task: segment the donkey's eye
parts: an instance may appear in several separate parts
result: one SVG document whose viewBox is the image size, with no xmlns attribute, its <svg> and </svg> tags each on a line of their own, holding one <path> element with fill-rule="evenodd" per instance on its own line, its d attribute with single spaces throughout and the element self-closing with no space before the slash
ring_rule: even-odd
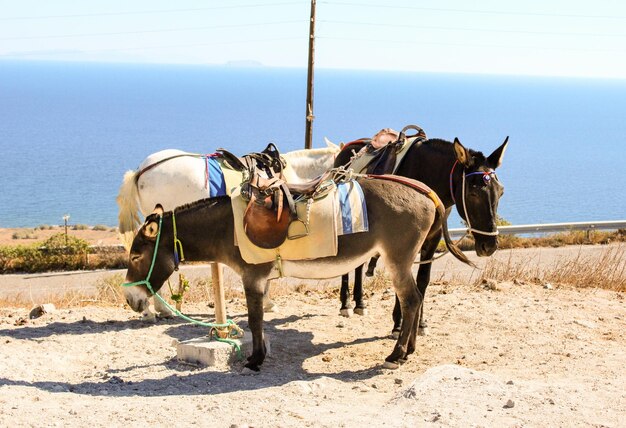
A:
<svg viewBox="0 0 626 428">
<path fill-rule="evenodd" d="M 130 258 L 131 262 L 135 262 L 141 259 L 142 255 L 138 254 L 131 254 Z"/>
</svg>

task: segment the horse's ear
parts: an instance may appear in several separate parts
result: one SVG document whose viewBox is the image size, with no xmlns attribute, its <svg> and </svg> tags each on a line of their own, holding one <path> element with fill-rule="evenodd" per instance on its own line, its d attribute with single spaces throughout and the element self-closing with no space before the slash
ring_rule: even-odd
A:
<svg viewBox="0 0 626 428">
<path fill-rule="evenodd" d="M 152 213 L 152 214 L 163 215 L 164 211 L 164 210 L 161 204 L 156 204 L 154 209 Z"/>
<path fill-rule="evenodd" d="M 470 167 L 471 161 L 471 156 L 468 150 L 461 144 L 456 136 L 453 145 L 457 160 L 466 167 Z"/>
<path fill-rule="evenodd" d="M 502 161 L 508 142 L 509 137 L 507 136 L 503 144 L 494 151 L 487 159 L 489 166 L 495 169 L 501 165 Z"/>
<path fill-rule="evenodd" d="M 324 137 L 325 142 L 328 148 L 337 150 L 338 151 L 339 151 L 341 147 L 336 144 L 335 144 L 332 142 L 326 137 Z"/>
<path fill-rule="evenodd" d="M 158 223 L 154 221 L 151 221 L 145 225 L 142 230 L 144 235 L 148 238 L 153 239 L 157 236 L 159 227 Z"/>
</svg>

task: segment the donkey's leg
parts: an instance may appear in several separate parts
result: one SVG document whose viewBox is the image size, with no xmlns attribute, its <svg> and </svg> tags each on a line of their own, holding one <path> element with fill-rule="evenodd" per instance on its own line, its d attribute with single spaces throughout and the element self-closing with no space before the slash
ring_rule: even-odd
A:
<svg viewBox="0 0 626 428">
<path fill-rule="evenodd" d="M 375 269 L 379 258 L 380 258 L 380 255 L 375 255 L 375 256 L 371 258 L 368 264 L 368 267 L 365 276 L 369 277 L 373 277 Z"/>
<path fill-rule="evenodd" d="M 367 315 L 367 309 L 366 305 L 363 300 L 363 270 L 364 264 L 355 269 L 355 281 L 353 291 L 353 299 L 355 302 L 355 306 L 354 313 L 361 315 Z"/>
<path fill-rule="evenodd" d="M 264 289 L 266 285 L 266 280 L 259 278 L 250 278 L 250 275 L 244 275 L 242 276 L 245 292 L 248 311 L 248 323 L 253 339 L 253 349 L 252 354 L 248 357 L 248 361 L 245 365 L 246 368 L 255 372 L 260 371 L 259 367 L 264 361 L 266 354 L 266 349 L 263 328 L 263 301 Z"/>
<path fill-rule="evenodd" d="M 419 306 L 423 303 L 421 297 L 418 291 L 409 265 L 401 272 L 395 272 L 392 278 L 400 304 L 403 320 L 399 336 L 393 351 L 385 360 L 384 367 L 393 369 L 398 368 L 399 364 L 403 363 L 406 359 L 409 347 L 409 342 L 413 342 L 413 351 L 415 348 L 415 329 L 417 313 Z"/>
<path fill-rule="evenodd" d="M 400 304 L 400 302 L 396 294 L 395 301 L 393 311 L 392 313 L 393 323 L 392 333 L 391 334 L 393 339 L 398 339 L 401 327 L 402 319 L 402 314 Z"/>
<path fill-rule="evenodd" d="M 420 254 L 420 261 L 431 260 L 435 253 L 441 238 L 441 231 L 432 236 L 428 237 L 423 244 Z M 418 272 L 416 278 L 417 287 L 422 297 L 425 297 L 426 290 L 429 284 L 432 264 L 433 262 L 419 265 Z M 424 305 L 422 304 L 419 311 L 419 321 L 417 335 L 424 336 L 428 334 L 428 328 L 427 321 L 423 315 L 423 311 Z"/>
<path fill-rule="evenodd" d="M 279 312 L 279 308 L 276 304 L 270 297 L 270 291 L 271 285 L 273 281 L 280 281 L 279 277 L 278 279 L 268 280 L 266 282 L 263 295 L 263 304 L 264 312 L 271 313 L 275 313 Z"/>
<path fill-rule="evenodd" d="M 351 317 L 353 313 L 349 300 L 350 296 L 349 285 L 349 273 L 342 275 L 341 280 L 340 298 L 341 302 L 340 315 L 346 317 Z"/>
</svg>

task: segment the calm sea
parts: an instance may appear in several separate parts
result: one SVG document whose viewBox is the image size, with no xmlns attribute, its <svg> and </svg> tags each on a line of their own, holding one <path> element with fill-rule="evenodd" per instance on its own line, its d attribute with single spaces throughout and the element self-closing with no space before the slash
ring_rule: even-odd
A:
<svg viewBox="0 0 626 428">
<path fill-rule="evenodd" d="M 283 152 L 303 147 L 306 71 L 301 69 L 243 68 L 193 66 L 31 62 L 0 62 L 0 227 L 32 226 L 62 223 L 62 215 L 69 214 L 71 223 L 116 225 L 117 208 L 115 199 L 124 171 L 135 168 L 149 154 L 167 147 L 196 152 L 210 152 L 221 146 L 240 154 L 260 149 L 273 140 Z M 467 146 L 489 154 L 509 135 L 510 143 L 499 176 L 506 189 L 498 212 L 513 224 L 626 219 L 626 80 L 604 80 L 353 71 L 317 70 L 315 78 L 315 105 L 314 146 L 321 147 L 325 136 L 336 143 L 370 135 L 384 127 L 402 128 L 406 124 L 419 124 L 430 136 L 451 140 L 456 136 Z"/>
</svg>

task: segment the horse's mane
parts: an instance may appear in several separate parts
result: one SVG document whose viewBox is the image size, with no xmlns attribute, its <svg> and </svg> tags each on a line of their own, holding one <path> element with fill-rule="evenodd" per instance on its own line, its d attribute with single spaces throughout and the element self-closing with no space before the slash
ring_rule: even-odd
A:
<svg viewBox="0 0 626 428">
<path fill-rule="evenodd" d="M 177 214 L 180 213 L 190 211 L 197 209 L 204 208 L 204 207 L 214 203 L 219 203 L 220 201 L 225 199 L 230 200 L 230 196 L 225 195 L 216 196 L 202 199 L 195 201 L 179 206 L 174 209 Z M 164 212 L 164 216 L 171 215 L 172 211 Z"/>
<path fill-rule="evenodd" d="M 436 138 L 426 140 L 421 144 L 427 145 L 441 153 L 448 153 L 453 151 L 453 143 L 444 139 Z M 483 161 L 486 159 L 482 152 L 478 151 L 468 148 L 469 151 L 472 156 L 478 158 L 479 161 Z"/>
<path fill-rule="evenodd" d="M 289 158 L 292 159 L 307 157 L 318 155 L 332 154 L 337 153 L 338 149 L 334 147 L 322 147 L 324 148 L 305 149 L 297 150 L 282 154 L 283 156 L 288 155 Z"/>
</svg>

